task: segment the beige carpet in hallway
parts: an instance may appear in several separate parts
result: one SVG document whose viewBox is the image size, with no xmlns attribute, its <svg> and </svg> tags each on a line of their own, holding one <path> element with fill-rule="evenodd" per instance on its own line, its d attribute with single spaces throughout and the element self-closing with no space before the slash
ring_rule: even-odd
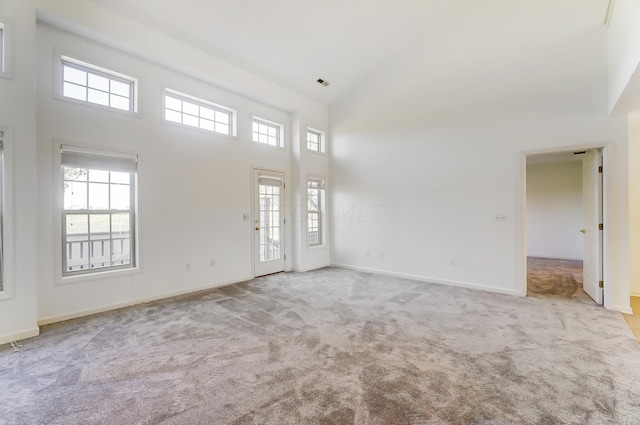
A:
<svg viewBox="0 0 640 425">
<path fill-rule="evenodd" d="M 596 305 L 594 301 L 582 290 L 582 261 L 563 260 L 533 257 L 527 257 L 527 295 L 532 297 L 543 298 L 556 298 L 569 299 L 591 305 Z"/>
</svg>

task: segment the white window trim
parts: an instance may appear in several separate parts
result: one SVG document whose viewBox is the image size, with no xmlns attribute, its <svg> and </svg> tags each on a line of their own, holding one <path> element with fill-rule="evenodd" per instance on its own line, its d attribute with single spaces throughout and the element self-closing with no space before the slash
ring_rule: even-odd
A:
<svg viewBox="0 0 640 425">
<path fill-rule="evenodd" d="M 326 217 L 327 213 L 327 178 L 315 175 L 307 175 L 305 182 L 305 213 L 304 224 L 305 245 L 308 250 L 316 250 L 325 248 L 327 246 L 326 235 L 327 235 L 326 228 L 327 221 Z M 321 194 L 320 204 L 319 231 L 319 237 L 320 243 L 316 244 L 308 244 L 308 217 L 309 213 L 308 204 L 308 186 L 310 181 L 320 181 L 324 182 L 323 192 Z"/>
<path fill-rule="evenodd" d="M 100 61 L 87 60 L 87 58 L 77 59 L 80 55 L 72 55 L 55 51 L 55 60 L 53 82 L 54 91 L 53 95 L 54 99 L 61 100 L 65 102 L 120 114 L 141 118 L 139 103 L 139 80 L 129 74 L 126 74 L 104 66 Z M 133 110 L 129 111 L 72 98 L 63 95 L 63 65 L 65 62 L 96 71 L 101 74 L 105 74 L 119 79 L 132 82 L 132 96 L 131 103 Z"/>
<path fill-rule="evenodd" d="M 14 275 L 14 217 L 13 213 L 14 209 L 13 174 L 13 135 L 10 128 L 0 126 L 0 131 L 4 133 L 3 142 L 4 170 L 3 178 L 4 182 L 2 194 L 3 197 L 2 202 L 4 208 L 3 215 L 2 231 L 3 279 L 3 289 L 0 293 L 0 301 L 13 298 L 15 296 Z"/>
<path fill-rule="evenodd" d="M 258 116 L 252 116 L 251 121 L 250 134 L 250 138 L 251 142 L 257 145 L 264 147 L 281 150 L 285 150 L 285 140 L 284 125 L 273 121 L 262 118 Z M 263 123 L 269 126 L 277 127 L 279 132 L 278 139 L 279 145 L 275 146 L 253 140 L 253 122 Z"/>
<path fill-rule="evenodd" d="M 326 138 L 326 132 L 310 127 L 306 127 L 304 141 L 304 149 L 308 152 L 319 155 L 326 156 L 327 149 Z M 317 133 L 320 136 L 319 147 L 320 150 L 313 150 L 308 148 L 308 140 L 307 142 L 309 132 Z"/>
<path fill-rule="evenodd" d="M 14 46 L 14 27 L 11 20 L 0 16 L 0 28 L 2 28 L 2 37 L 0 41 L 2 42 L 2 56 L 0 59 L 0 77 L 9 79 L 13 79 L 13 60 L 14 54 L 13 50 Z"/>
<path fill-rule="evenodd" d="M 56 227 L 55 231 L 60 239 L 59 248 L 56 253 L 56 284 L 60 285 L 90 281 L 107 278 L 111 278 L 138 273 L 142 271 L 140 264 L 140 247 L 139 222 L 140 212 L 139 207 L 140 167 L 140 154 L 136 152 L 119 150 L 116 151 L 110 148 L 87 146 L 77 143 L 72 143 L 60 141 L 54 141 L 54 180 L 57 193 L 54 210 Z M 134 203 L 131 208 L 134 213 L 134 225 L 132 236 L 134 240 L 131 253 L 132 263 L 130 267 L 107 268 L 95 269 L 80 273 L 76 272 L 68 273 L 63 267 L 63 258 L 66 254 L 62 222 L 64 205 L 64 195 L 61 151 L 64 146 L 76 149 L 80 151 L 92 154 L 102 154 L 126 158 L 136 157 L 138 162 L 137 170 L 135 178 L 135 190 Z"/>
<path fill-rule="evenodd" d="M 233 139 L 237 138 L 237 112 L 236 110 L 226 106 L 214 103 L 205 99 L 199 98 L 171 88 L 164 87 L 162 91 L 162 115 L 161 119 L 163 123 L 184 129 L 201 132 L 219 137 L 224 137 Z M 230 114 L 230 133 L 228 134 L 218 132 L 211 130 L 175 122 L 166 119 L 166 97 L 167 95 L 178 98 L 216 110 Z"/>
</svg>

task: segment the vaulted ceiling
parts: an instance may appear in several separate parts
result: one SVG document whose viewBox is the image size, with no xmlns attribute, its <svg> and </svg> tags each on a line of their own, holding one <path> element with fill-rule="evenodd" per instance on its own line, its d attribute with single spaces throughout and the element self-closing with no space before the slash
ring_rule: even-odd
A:
<svg viewBox="0 0 640 425">
<path fill-rule="evenodd" d="M 523 50 L 552 48 L 594 28 L 603 28 L 609 0 L 324 0 L 320 2 L 307 0 L 87 0 L 96 3 L 235 65 L 246 69 L 289 89 L 326 104 L 331 104 L 364 83 L 381 69 L 393 64 L 397 57 L 407 58 L 414 55 L 422 61 L 433 58 L 434 63 L 455 55 L 459 46 L 477 43 L 478 49 L 471 59 L 481 67 L 489 65 L 496 55 L 503 57 L 521 55 Z M 331 83 L 328 87 L 321 87 L 316 81 L 320 77 Z"/>
</svg>

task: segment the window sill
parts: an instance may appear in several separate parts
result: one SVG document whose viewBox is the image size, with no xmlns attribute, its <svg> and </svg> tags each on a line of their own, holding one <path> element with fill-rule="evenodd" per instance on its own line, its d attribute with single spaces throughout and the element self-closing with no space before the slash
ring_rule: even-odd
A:
<svg viewBox="0 0 640 425">
<path fill-rule="evenodd" d="M 142 271 L 140 267 L 135 267 L 131 268 L 114 270 L 109 270 L 97 272 L 86 273 L 78 275 L 64 276 L 60 276 L 55 284 L 62 285 L 71 284 L 113 278 L 118 278 L 141 273 Z"/>
</svg>

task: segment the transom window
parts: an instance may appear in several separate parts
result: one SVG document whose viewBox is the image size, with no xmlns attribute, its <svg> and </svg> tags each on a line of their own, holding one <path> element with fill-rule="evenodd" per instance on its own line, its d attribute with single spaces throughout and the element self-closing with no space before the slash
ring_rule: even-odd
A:
<svg viewBox="0 0 640 425">
<path fill-rule="evenodd" d="M 235 112 L 227 108 L 199 99 L 176 92 L 172 90 L 166 90 L 165 97 L 165 120 L 171 122 L 183 125 L 202 129 L 226 135 L 235 135 L 234 122 Z"/>
<path fill-rule="evenodd" d="M 307 130 L 307 149 L 314 152 L 323 153 L 325 152 L 325 146 L 324 133 L 320 131 L 309 128 Z"/>
<path fill-rule="evenodd" d="M 63 146 L 61 151 L 63 180 L 63 202 L 62 227 L 64 252 L 63 257 L 63 274 L 68 275 L 122 268 L 135 267 L 135 220 L 137 156 L 121 156 L 83 151 L 78 148 Z"/>
<path fill-rule="evenodd" d="M 62 62 L 62 76 L 63 82 L 62 93 L 64 97 L 112 108 L 125 111 L 135 112 L 134 94 L 135 90 L 135 79 L 104 69 L 72 59 L 63 57 Z"/>
<path fill-rule="evenodd" d="M 252 141 L 276 147 L 283 147 L 283 129 L 282 125 L 258 118 L 254 117 L 252 123 Z"/>
<path fill-rule="evenodd" d="M 318 246 L 323 244 L 322 236 L 323 228 L 324 196 L 325 185 L 324 180 L 320 179 L 310 178 L 307 183 L 307 246 Z"/>
</svg>

